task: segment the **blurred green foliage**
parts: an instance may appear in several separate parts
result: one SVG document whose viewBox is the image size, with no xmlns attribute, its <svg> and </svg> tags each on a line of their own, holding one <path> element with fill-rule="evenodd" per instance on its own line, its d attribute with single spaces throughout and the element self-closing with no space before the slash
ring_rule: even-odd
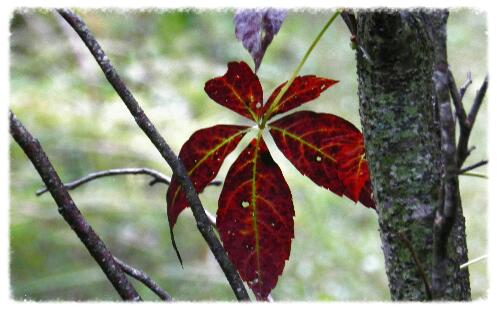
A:
<svg viewBox="0 0 497 311">
<path fill-rule="evenodd" d="M 70 181 L 94 171 L 123 167 L 150 167 L 170 175 L 169 168 L 145 136 L 137 127 L 123 104 L 107 82 L 84 45 L 62 19 L 51 11 L 29 10 L 15 13 L 11 22 L 11 108 L 31 132 L 38 137 L 63 180 Z M 234 37 L 233 11 L 79 11 L 142 106 L 176 152 L 195 130 L 219 123 L 247 123 L 242 118 L 211 101 L 202 90 L 206 80 L 224 74 L 228 61 L 243 60 L 252 65 L 252 59 Z M 275 301 L 316 300 L 388 300 L 389 296 L 375 213 L 318 187 L 303 177 L 270 142 L 269 146 L 293 193 L 295 209 L 295 235 L 290 258 L 273 294 Z M 224 276 L 196 228 L 192 213 L 188 210 L 181 215 L 175 229 L 176 239 L 186 264 L 182 271 L 171 245 L 165 211 L 165 185 L 148 186 L 149 178 L 141 176 L 100 179 L 71 192 L 77 205 L 116 256 L 150 274 L 177 300 L 234 300 L 233 295 Z M 42 186 L 41 180 L 18 146 L 11 142 L 11 235 L 11 288 L 14 299 L 55 300 L 119 300 L 118 296 L 75 235 L 58 214 L 50 195 L 35 196 L 35 191 Z M 349 44 L 349 33 L 341 20 L 337 20 L 312 53 L 300 74 L 314 74 L 336 79 L 341 81 L 305 109 L 337 114 L 359 126 L 355 55 Z M 259 72 L 266 98 L 275 87 L 287 79 L 311 42 L 332 13 L 326 10 L 290 12 L 266 54 Z M 474 84 L 467 93 L 465 103 L 469 106 L 486 72 L 486 17 L 485 13 L 457 9 L 450 14 L 448 37 L 450 63 L 458 84 L 462 84 L 469 69 L 473 72 Z M 486 253 L 486 180 L 462 176 L 461 183 L 470 259 Z M 468 164 L 486 158 L 486 106 L 484 104 L 470 143 L 477 147 L 468 160 Z M 470 266 L 473 299 L 485 297 L 488 283 L 486 261 Z M 206 207 L 215 214 L 220 188 L 210 187 L 200 196 Z M 134 282 L 145 300 L 156 299 L 146 288 Z M 228 158 L 219 175 L 222 180 L 237 151 Z"/>
</svg>

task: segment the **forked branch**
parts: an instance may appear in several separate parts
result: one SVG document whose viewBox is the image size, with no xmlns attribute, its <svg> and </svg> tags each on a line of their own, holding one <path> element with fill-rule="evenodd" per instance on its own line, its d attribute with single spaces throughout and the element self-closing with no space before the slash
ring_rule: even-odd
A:
<svg viewBox="0 0 497 311">
<path fill-rule="evenodd" d="M 113 256 L 104 243 L 87 222 L 77 207 L 62 183 L 58 175 L 38 141 L 33 137 L 11 111 L 9 114 L 10 128 L 10 132 L 15 141 L 19 145 L 35 167 L 50 193 L 58 206 L 58 211 L 76 234 L 103 271 L 123 300 L 136 301 L 142 300 L 141 298 L 127 278 L 122 270 L 115 261 Z"/>
<path fill-rule="evenodd" d="M 122 175 L 147 175 L 153 178 L 149 183 L 150 186 L 160 183 L 168 185 L 170 184 L 171 178 L 165 175 L 158 171 L 148 168 L 120 168 L 116 169 L 112 169 L 94 172 L 89 174 L 85 176 L 65 184 L 64 185 L 67 190 L 72 190 L 84 184 L 100 178 L 107 177 Z M 47 188 L 44 188 L 37 191 L 35 195 L 39 196 L 47 192 Z M 217 186 L 222 185 L 222 181 L 215 180 L 208 185 Z"/>
<path fill-rule="evenodd" d="M 191 208 L 197 223 L 198 228 L 218 262 L 232 288 L 234 293 L 238 300 L 249 300 L 249 297 L 242 281 L 236 269 L 229 259 L 225 250 L 216 235 L 210 221 L 205 212 L 201 202 L 189 177 L 183 164 L 172 150 L 165 140 L 159 133 L 111 64 L 109 59 L 99 44 L 89 30 L 81 18 L 68 9 L 59 9 L 58 12 L 78 34 L 90 51 L 99 65 L 109 82 L 121 98 L 133 117 L 138 126 L 140 127 L 157 149 L 168 164 L 177 178 L 185 194 L 188 203 Z"/>
<path fill-rule="evenodd" d="M 453 76 L 449 70 L 449 83 L 450 93 L 456 110 L 456 114 L 458 118 L 458 122 L 460 130 L 459 138 L 457 146 L 457 164 L 460 169 L 473 149 L 468 146 L 470 135 L 474 125 L 477 115 L 482 104 L 488 87 L 488 74 L 485 78 L 480 88 L 477 93 L 470 110 L 467 115 L 462 101 L 463 96 L 466 93 L 467 87 L 471 84 L 472 80 L 470 73 L 462 88 L 458 89 Z"/>
<path fill-rule="evenodd" d="M 116 262 L 125 273 L 134 278 L 142 283 L 157 295 L 161 300 L 166 301 L 172 301 L 172 296 L 163 289 L 149 276 L 144 272 L 129 265 L 114 256 L 114 259 Z"/>
<path fill-rule="evenodd" d="M 73 190 L 80 186 L 84 184 L 100 178 L 105 177 L 120 175 L 139 175 L 141 174 L 150 176 L 154 178 L 149 182 L 150 187 L 158 183 L 162 183 L 168 185 L 170 184 L 170 177 L 163 174 L 158 171 L 148 168 L 120 168 L 118 169 L 113 169 L 101 171 L 94 172 L 76 180 L 64 184 L 65 190 Z M 207 210 L 204 210 L 212 226 L 215 228 L 216 224 L 216 217 Z M 39 196 L 47 192 L 47 188 L 44 188 L 37 190 L 36 195 Z M 214 180 L 208 185 L 214 186 L 218 186 L 223 183 L 219 180 Z"/>
</svg>

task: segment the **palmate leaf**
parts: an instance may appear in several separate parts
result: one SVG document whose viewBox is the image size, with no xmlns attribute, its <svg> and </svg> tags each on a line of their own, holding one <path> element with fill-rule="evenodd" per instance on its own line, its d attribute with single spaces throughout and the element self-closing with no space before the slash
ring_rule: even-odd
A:
<svg viewBox="0 0 497 311">
<path fill-rule="evenodd" d="M 277 105 L 270 112 L 266 112 L 269 108 L 280 91 L 287 82 L 283 83 L 276 88 L 271 95 L 264 106 L 264 113 L 268 113 L 267 117 L 268 119 L 274 116 L 288 111 L 319 97 L 321 93 L 338 82 L 339 81 L 313 76 L 315 75 L 308 75 L 296 77 Z"/>
<path fill-rule="evenodd" d="M 291 193 L 279 167 L 272 158 L 261 136 L 254 139 L 233 164 L 229 170 L 220 197 L 216 224 L 225 248 L 231 260 L 237 268 L 243 280 L 247 282 L 259 300 L 265 300 L 270 292 L 276 285 L 278 277 L 282 272 L 286 261 L 289 257 L 291 245 L 291 241 L 294 236 L 294 211 Z"/>
<path fill-rule="evenodd" d="M 235 148 L 248 130 L 246 126 L 224 125 L 217 125 L 209 128 L 202 129 L 194 133 L 182 147 L 179 155 L 197 192 L 201 192 L 216 176 L 224 160 Z M 167 212 L 173 245 L 181 262 L 181 258 L 175 244 L 173 232 L 173 228 L 179 215 L 188 205 L 185 195 L 175 175 L 174 174 L 167 192 Z"/>
<path fill-rule="evenodd" d="M 292 114 L 269 124 L 269 130 L 277 146 L 290 161 L 303 175 L 307 176 L 317 184 L 326 188 L 339 195 L 345 195 L 355 202 L 359 201 L 366 206 L 374 209 L 374 202 L 371 197 L 371 187 L 367 164 L 364 154 L 364 146 L 362 134 L 353 124 L 339 117 L 329 114 L 301 111 Z"/>
<path fill-rule="evenodd" d="M 258 78 L 244 61 L 240 62 L 232 62 L 228 63 L 228 69 L 225 75 L 207 81 L 204 88 L 209 97 L 221 105 L 226 107 L 256 122 L 261 114 L 262 108 L 263 93 L 261 85 Z"/>
<path fill-rule="evenodd" d="M 266 103 L 262 106 L 262 88 L 258 78 L 245 62 L 231 62 L 225 75 L 206 81 L 205 91 L 216 102 L 256 122 L 260 126 L 258 135 L 244 150 L 230 168 L 219 199 L 216 225 L 221 239 L 230 259 L 259 300 L 265 300 L 275 286 L 289 257 L 294 231 L 294 211 L 291 193 L 278 165 L 273 160 L 262 137 L 262 130 L 267 121 L 277 115 L 291 110 L 314 99 L 338 81 L 309 75 L 295 78 L 277 105 L 272 104 L 286 83 L 277 87 Z M 300 172 L 318 184 L 339 195 L 345 195 L 355 202 L 359 201 L 367 207 L 375 208 L 369 176 L 362 135 L 356 127 L 342 118 L 329 114 L 302 111 L 291 114 L 266 125 L 278 147 Z M 194 133 L 181 149 L 180 156 L 198 193 L 217 175 L 223 160 L 236 146 L 249 129 L 247 126 L 219 125 Z M 174 175 L 167 194 L 168 214 L 173 245 L 181 261 L 174 239 L 172 229 L 180 212 L 187 207 L 187 201 Z"/>
</svg>

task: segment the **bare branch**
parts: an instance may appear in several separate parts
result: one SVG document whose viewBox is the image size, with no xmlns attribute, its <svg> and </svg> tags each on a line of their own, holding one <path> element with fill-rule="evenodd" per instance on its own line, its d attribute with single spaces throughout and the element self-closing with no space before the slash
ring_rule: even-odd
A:
<svg viewBox="0 0 497 311">
<path fill-rule="evenodd" d="M 94 172 L 87 175 L 79 179 L 72 181 L 68 183 L 64 184 L 66 190 L 73 190 L 79 186 L 99 178 L 120 175 L 136 175 L 140 174 L 152 176 L 155 183 L 163 183 L 169 185 L 170 183 L 170 177 L 166 176 L 159 172 L 152 169 L 146 168 L 121 168 L 117 169 L 112 169 L 101 171 Z M 39 196 L 48 191 L 46 187 L 37 191 L 35 194 Z"/>
<path fill-rule="evenodd" d="M 473 82 L 471 72 L 469 71 L 468 70 L 466 80 L 460 88 L 460 91 L 459 89 L 461 99 L 463 98 L 465 94 L 467 89 L 472 83 Z"/>
<path fill-rule="evenodd" d="M 464 168 L 459 171 L 459 174 L 463 174 L 469 171 L 482 166 L 488 164 L 488 160 L 483 160 L 471 165 Z"/>
<path fill-rule="evenodd" d="M 185 193 L 187 201 L 191 208 L 199 230 L 209 246 L 230 284 L 234 293 L 238 300 L 248 300 L 250 299 L 243 283 L 236 269 L 229 259 L 222 245 L 217 237 L 206 213 L 182 162 L 178 158 L 147 116 L 118 74 L 111 64 L 109 59 L 86 25 L 78 16 L 68 9 L 58 9 L 59 13 L 79 35 L 92 54 L 104 73 L 107 79 L 121 98 L 138 125 L 148 137 L 165 160 L 170 166 L 174 174 L 178 177 L 178 181 Z M 170 226 L 172 241 L 179 258 L 180 258 L 174 239 L 172 229 Z"/>
<path fill-rule="evenodd" d="M 488 85 L 488 74 L 484 80 L 481 87 L 478 91 L 472 106 L 468 115 L 465 119 L 463 124 L 461 125 L 459 139 L 457 147 L 457 159 L 458 167 L 461 168 L 464 162 L 470 153 L 468 146 L 470 136 L 475 120 L 484 98 Z"/>
<path fill-rule="evenodd" d="M 118 265 L 114 260 L 113 256 L 104 243 L 87 222 L 75 204 L 62 183 L 58 175 L 38 141 L 32 136 L 12 112 L 9 113 L 10 125 L 10 132 L 12 136 L 17 143 L 23 150 L 34 166 L 47 187 L 58 206 L 58 211 L 76 234 L 103 271 L 123 300 L 140 301 L 141 298 Z"/>
<path fill-rule="evenodd" d="M 171 178 L 165 175 L 158 171 L 148 168 L 119 168 L 117 169 L 112 169 L 94 172 L 87 175 L 83 177 L 65 184 L 64 185 L 67 190 L 73 190 L 78 187 L 84 184 L 99 178 L 106 177 L 121 175 L 148 175 L 154 178 L 149 182 L 150 186 L 154 185 L 158 183 L 162 183 L 168 185 L 170 184 Z M 42 188 L 44 189 L 39 189 L 36 193 L 37 197 L 47 192 L 47 188 Z M 214 186 L 218 186 L 222 184 L 222 181 L 216 180 L 208 184 Z"/>
<path fill-rule="evenodd" d="M 114 256 L 115 261 L 125 273 L 141 282 L 158 296 L 161 300 L 168 301 L 172 301 L 172 297 L 163 289 L 149 276 L 144 272 L 137 269 L 125 263 L 118 258 Z"/>
<path fill-rule="evenodd" d="M 455 108 L 457 117 L 461 128 L 465 126 L 465 123 L 467 118 L 465 110 L 462 101 L 462 97 L 456 85 L 455 80 L 451 71 L 449 69 L 448 74 L 449 89 Z"/>
<path fill-rule="evenodd" d="M 468 125 L 472 128 L 474 124 L 477 114 L 480 108 L 486 93 L 488 86 L 488 75 L 487 75 L 484 80 L 481 87 L 480 88 L 477 93 L 472 106 L 468 115 L 467 121 Z"/>
</svg>

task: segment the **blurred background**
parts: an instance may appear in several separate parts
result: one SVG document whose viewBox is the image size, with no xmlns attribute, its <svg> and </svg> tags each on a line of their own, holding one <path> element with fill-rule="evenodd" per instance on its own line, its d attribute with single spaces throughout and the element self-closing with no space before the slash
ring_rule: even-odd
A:
<svg viewBox="0 0 497 311">
<path fill-rule="evenodd" d="M 15 12 L 11 21 L 11 81 L 11 109 L 41 143 L 65 183 L 95 171 L 127 167 L 149 167 L 170 175 L 171 170 L 136 124 L 79 38 L 54 11 L 28 10 Z M 210 100 L 203 90 L 206 80 L 225 74 L 227 62 L 242 60 L 254 67 L 250 56 L 234 36 L 233 11 L 102 11 L 77 11 L 84 19 L 143 108 L 176 153 L 195 130 L 217 124 L 248 124 L 243 118 Z M 284 158 L 271 141 L 269 147 L 274 159 L 280 166 L 293 194 L 295 209 L 295 235 L 289 260 L 272 295 L 276 301 L 389 300 L 389 295 L 375 212 L 322 189 L 303 176 Z M 89 222 L 116 256 L 149 274 L 177 300 L 235 300 L 223 274 L 198 231 L 190 209 L 182 213 L 175 228 L 175 237 L 185 263 L 182 270 L 171 245 L 166 215 L 165 184 L 147 185 L 151 178 L 144 176 L 120 176 L 96 180 L 70 192 L 76 203 Z M 43 186 L 40 178 L 18 146 L 10 141 L 10 171 L 11 203 L 10 212 L 11 296 L 17 300 L 120 300 L 117 294 L 76 236 L 59 215 L 50 195 L 36 196 L 35 191 Z M 349 46 L 349 33 L 342 20 L 337 19 L 314 50 L 301 72 L 335 79 L 341 81 L 304 109 L 336 114 L 349 120 L 360 128 L 354 51 Z M 274 88 L 288 78 L 310 44 L 333 12 L 325 10 L 290 11 L 280 31 L 268 49 L 258 74 L 267 98 Z M 449 61 L 459 86 L 465 81 L 467 71 L 472 71 L 474 82 L 463 101 L 469 106 L 487 71 L 487 55 L 486 14 L 466 9 L 451 11 L 448 29 Z M 460 176 L 470 260 L 487 252 L 487 186 L 486 179 Z M 467 165 L 486 158 L 487 103 L 484 103 L 469 143 L 477 147 L 468 159 Z M 469 266 L 473 299 L 485 298 L 488 285 L 486 261 Z M 205 207 L 215 215 L 220 188 L 208 187 L 200 196 Z M 237 154 L 246 143 L 246 138 L 227 160 L 217 177 L 222 180 Z M 132 280 L 145 300 L 157 300 L 149 290 Z M 477 170 L 485 174 L 485 167 Z"/>
</svg>

